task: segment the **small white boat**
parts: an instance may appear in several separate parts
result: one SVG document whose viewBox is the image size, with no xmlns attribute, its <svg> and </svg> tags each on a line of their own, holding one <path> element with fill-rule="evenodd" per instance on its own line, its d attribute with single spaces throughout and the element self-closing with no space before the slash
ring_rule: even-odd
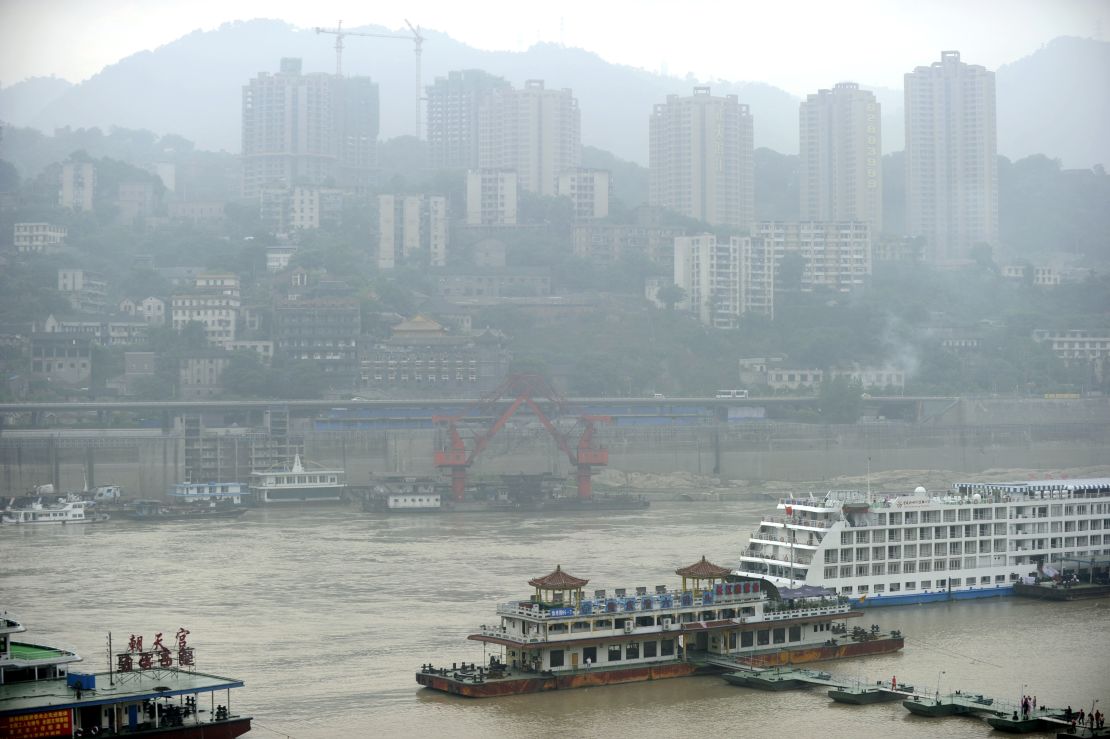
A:
<svg viewBox="0 0 1110 739">
<path fill-rule="evenodd" d="M 5 510 L 0 517 L 2 524 L 26 524 L 30 525 L 47 524 L 79 524 L 103 522 L 109 519 L 109 515 L 95 512 L 94 505 L 86 501 L 72 500 L 52 504 L 32 503 L 27 506 Z"/>
</svg>

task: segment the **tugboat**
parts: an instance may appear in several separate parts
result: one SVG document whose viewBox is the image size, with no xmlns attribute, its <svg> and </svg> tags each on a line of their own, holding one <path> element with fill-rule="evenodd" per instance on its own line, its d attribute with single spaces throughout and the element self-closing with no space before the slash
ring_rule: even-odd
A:
<svg viewBox="0 0 1110 739">
<path fill-rule="evenodd" d="M 592 599 L 583 593 L 588 580 L 571 575 L 557 566 L 552 573 L 528 581 L 536 591 L 527 599 L 497 605 L 498 625 L 485 625 L 467 638 L 498 649 L 480 664 L 453 662 L 449 668 L 425 663 L 415 675 L 418 685 L 466 697 L 487 697 L 727 672 L 742 666 L 759 667 L 796 664 L 897 651 L 904 647 L 903 635 L 858 629 L 849 634 L 846 619 L 862 616 L 844 599 L 822 591 L 803 596 L 774 598 L 757 582 L 727 582 L 729 570 L 702 559 L 674 572 L 682 578 L 678 590 L 658 584 L 652 593 L 647 588 L 595 590 Z"/>
<path fill-rule="evenodd" d="M 242 681 L 195 671 L 193 648 L 187 645 L 188 630 L 180 629 L 172 648 L 164 646 L 159 633 L 150 648 L 144 651 L 141 637 L 131 637 L 127 650 L 114 655 L 114 670 L 97 674 L 69 671 L 69 665 L 82 660 L 76 653 L 64 649 L 14 641 L 12 635 L 25 631 L 25 626 L 7 613 L 0 614 L 0 737 L 64 737 L 136 734 L 145 738 L 186 739 L 233 739 L 250 731 L 252 718 L 230 713 L 230 690 L 244 685 Z M 226 703 L 215 705 L 217 691 L 227 691 Z M 202 706 L 197 698 L 210 695 L 210 707 Z"/>
</svg>

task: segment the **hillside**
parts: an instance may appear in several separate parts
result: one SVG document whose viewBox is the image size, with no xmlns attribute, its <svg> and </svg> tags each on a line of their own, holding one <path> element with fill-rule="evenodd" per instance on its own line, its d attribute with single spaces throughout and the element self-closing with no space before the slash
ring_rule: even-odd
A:
<svg viewBox="0 0 1110 739">
<path fill-rule="evenodd" d="M 129 56 L 79 85 L 63 88 L 33 80 L 0 90 L 0 118 L 16 125 L 30 125 L 49 132 L 58 127 L 115 126 L 183 135 L 202 149 L 239 151 L 241 86 L 260 71 L 275 71 L 282 56 L 301 56 L 306 71 L 330 72 L 335 69 L 334 39 L 272 19 L 233 22 L 211 32 L 194 32 L 160 48 Z M 1110 94 L 1110 43 L 1062 37 L 1025 58 L 998 69 L 999 152 L 1012 158 L 1039 152 L 1062 160 L 1066 168 L 1110 162 Z M 590 51 L 541 43 L 524 52 L 484 51 L 467 46 L 441 33 L 428 31 L 424 51 L 423 79 L 426 84 L 454 69 L 481 68 L 521 85 L 526 79 L 543 79 L 549 87 L 574 89 L 582 112 L 583 144 L 610 151 L 621 159 L 647 164 L 647 122 L 652 106 L 671 94 L 688 94 L 698 80 L 668 77 L 627 66 L 611 64 Z M 389 138 L 414 132 L 413 45 L 406 39 L 349 38 L 345 41 L 344 72 L 371 75 L 381 87 L 381 137 Z M 714 94 L 736 93 L 751 108 L 755 121 L 755 145 L 786 153 L 797 152 L 799 98 L 762 82 L 713 81 Z M 887 153 L 903 147 L 902 92 L 896 89 L 872 88 L 883 107 L 883 148 Z M 379 33 L 398 33 L 391 29 L 368 27 L 360 30 Z M 975 62 L 974 50 L 967 50 L 966 59 Z M 831 69 L 829 86 L 839 81 Z"/>
</svg>

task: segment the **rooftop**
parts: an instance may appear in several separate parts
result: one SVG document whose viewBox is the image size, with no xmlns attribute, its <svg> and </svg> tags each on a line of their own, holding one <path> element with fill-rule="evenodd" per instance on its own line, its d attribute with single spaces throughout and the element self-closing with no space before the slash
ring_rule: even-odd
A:
<svg viewBox="0 0 1110 739">
<path fill-rule="evenodd" d="M 242 687 L 243 681 L 197 672 L 187 672 L 174 668 L 113 674 L 111 680 L 109 673 L 96 673 L 96 689 L 83 691 L 81 697 L 77 698 L 75 691 L 67 687 L 65 678 L 0 685 L 0 716 L 14 715 L 52 710 L 111 704 L 214 691 Z"/>
</svg>

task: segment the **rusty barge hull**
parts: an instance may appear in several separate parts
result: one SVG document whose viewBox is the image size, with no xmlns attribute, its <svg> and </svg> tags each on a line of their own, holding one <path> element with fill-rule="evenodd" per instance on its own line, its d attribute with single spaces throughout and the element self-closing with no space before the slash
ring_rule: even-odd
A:
<svg viewBox="0 0 1110 739">
<path fill-rule="evenodd" d="M 843 643 L 843 644 L 784 649 L 777 652 L 756 655 L 744 661 L 758 667 L 769 667 L 795 665 L 896 652 L 904 648 L 904 637 L 888 637 L 868 641 Z"/>
<path fill-rule="evenodd" d="M 455 695 L 474 698 L 494 697 L 675 678 L 702 675 L 719 674 L 726 670 L 718 665 L 689 661 L 676 661 L 627 668 L 582 670 L 558 674 L 537 675 L 533 673 L 504 678 L 488 679 L 482 682 L 453 677 L 457 673 L 416 672 L 416 682 L 423 687 Z M 896 652 L 904 647 L 904 638 L 883 638 L 869 641 L 808 648 L 788 649 L 740 660 L 758 666 L 793 665 Z"/>
<path fill-rule="evenodd" d="M 716 674 L 717 668 L 686 662 L 674 662 L 623 669 L 603 669 L 587 671 L 582 670 L 568 674 L 532 676 L 492 680 L 476 683 L 430 673 L 417 673 L 416 680 L 422 686 L 452 694 L 475 698 L 523 694 L 559 690 L 685 677 L 696 674 Z"/>
</svg>

